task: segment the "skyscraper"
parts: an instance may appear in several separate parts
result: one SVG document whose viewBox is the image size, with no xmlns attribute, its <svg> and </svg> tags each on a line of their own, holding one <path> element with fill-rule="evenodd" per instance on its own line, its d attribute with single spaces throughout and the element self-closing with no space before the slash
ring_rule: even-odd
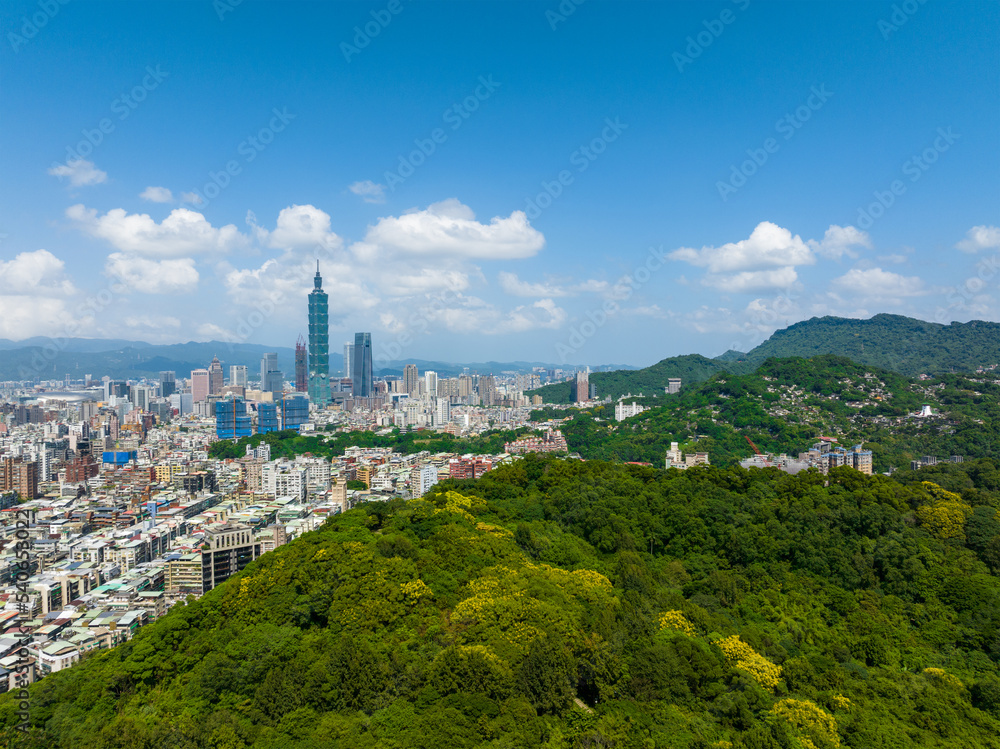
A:
<svg viewBox="0 0 1000 749">
<path fill-rule="evenodd" d="M 416 394 L 418 390 L 418 369 L 416 365 L 412 364 L 408 364 L 404 366 L 403 375 L 403 391 L 410 395 Z"/>
<path fill-rule="evenodd" d="M 373 372 L 372 365 L 371 333 L 356 333 L 351 359 L 352 369 L 353 393 L 354 397 L 368 397 L 372 395 Z"/>
<path fill-rule="evenodd" d="M 196 369 L 191 371 L 191 390 L 193 402 L 197 403 L 206 400 L 209 393 L 209 372 L 205 369 Z"/>
<path fill-rule="evenodd" d="M 221 394 L 224 384 L 224 376 L 222 366 L 217 356 L 215 356 L 210 364 L 208 369 L 209 375 L 209 395 L 215 395 Z"/>
<path fill-rule="evenodd" d="M 231 365 L 229 382 L 230 386 L 247 388 L 248 384 L 248 367 L 245 365 Z"/>
<path fill-rule="evenodd" d="M 317 259 L 317 269 L 314 281 L 314 289 L 310 292 L 308 301 L 309 355 L 309 367 L 308 392 L 310 401 L 320 408 L 325 408 L 330 402 L 329 365 L 328 297 L 322 289 L 322 280 Z"/>
<path fill-rule="evenodd" d="M 571 395 L 570 397 L 572 402 L 585 402 L 590 400 L 589 367 L 583 371 L 577 372 L 575 378 L 571 383 Z"/>
<path fill-rule="evenodd" d="M 242 398 L 230 397 L 216 402 L 216 430 L 218 439 L 237 439 L 251 436 L 251 417 L 247 414 L 246 403 Z"/>
<path fill-rule="evenodd" d="M 344 364 L 343 377 L 349 379 L 352 375 L 352 355 L 353 345 L 349 341 L 344 343 Z"/>
<path fill-rule="evenodd" d="M 308 388 L 308 374 L 307 351 L 306 344 L 301 335 L 297 339 L 295 350 L 295 390 L 298 392 L 306 392 Z"/>
<path fill-rule="evenodd" d="M 159 373 L 160 385 L 160 396 L 166 398 L 176 392 L 176 377 L 174 371 L 162 371 Z"/>
<path fill-rule="evenodd" d="M 283 389 L 283 373 L 278 370 L 277 357 L 277 353 L 269 352 L 263 355 L 261 362 L 261 372 L 260 376 L 261 382 L 260 389 L 265 392 L 270 392 L 276 394 L 280 394 Z"/>
<path fill-rule="evenodd" d="M 428 395 L 436 397 L 438 394 L 438 381 L 436 372 L 429 370 L 425 372 L 425 391 Z"/>
</svg>

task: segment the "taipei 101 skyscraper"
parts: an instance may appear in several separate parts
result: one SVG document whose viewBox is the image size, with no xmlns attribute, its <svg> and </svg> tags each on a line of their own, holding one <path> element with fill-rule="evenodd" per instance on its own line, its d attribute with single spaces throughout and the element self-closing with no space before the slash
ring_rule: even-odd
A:
<svg viewBox="0 0 1000 749">
<path fill-rule="evenodd" d="M 314 281 L 314 289 L 310 292 L 308 304 L 309 336 L 309 362 L 308 393 L 310 401 L 320 408 L 325 408 L 330 402 L 329 365 L 328 300 L 328 296 L 322 289 L 322 280 L 317 259 L 317 269 Z"/>
</svg>

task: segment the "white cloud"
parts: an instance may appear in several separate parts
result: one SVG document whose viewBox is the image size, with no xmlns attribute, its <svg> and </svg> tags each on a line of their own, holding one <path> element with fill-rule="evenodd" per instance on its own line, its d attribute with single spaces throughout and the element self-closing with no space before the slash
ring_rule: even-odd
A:
<svg viewBox="0 0 1000 749">
<path fill-rule="evenodd" d="M 670 253 L 669 257 L 700 267 L 706 267 L 711 273 L 719 273 L 787 266 L 815 264 L 815 257 L 809 246 L 797 235 L 792 235 L 790 231 L 770 222 L 765 221 L 758 224 L 748 239 L 725 244 L 718 247 L 706 246 L 698 250 L 691 248 L 681 248 Z"/>
<path fill-rule="evenodd" d="M 889 301 L 896 301 L 906 298 L 921 296 L 930 292 L 921 278 L 914 276 L 908 277 L 876 267 L 868 269 L 852 269 L 842 276 L 831 281 L 831 288 L 837 293 L 859 298 L 866 302 Z"/>
<path fill-rule="evenodd" d="M 199 274 L 192 258 L 157 260 L 121 253 L 113 253 L 108 256 L 105 266 L 106 274 L 121 281 L 126 289 L 148 294 L 174 294 L 194 291 L 198 286 Z"/>
<path fill-rule="evenodd" d="M 505 292 L 514 296 L 531 297 L 562 297 L 567 295 L 567 291 L 559 286 L 547 283 L 533 283 L 521 281 L 515 273 L 501 271 L 498 275 L 501 289 Z"/>
<path fill-rule="evenodd" d="M 441 306 L 428 308 L 422 312 L 431 323 L 437 322 L 451 332 L 458 333 L 479 333 L 487 335 L 518 333 L 538 329 L 557 329 L 562 326 L 568 316 L 565 310 L 557 306 L 553 299 L 541 299 L 531 304 L 521 305 L 506 312 L 475 297 L 458 295 L 457 305 L 448 307 Z"/>
<path fill-rule="evenodd" d="M 966 238 L 956 244 L 956 248 L 967 253 L 975 253 L 984 249 L 993 249 L 1000 248 L 1000 228 L 993 226 L 980 225 L 972 228 L 967 232 Z"/>
<path fill-rule="evenodd" d="M 291 250 L 306 250 L 315 253 L 321 251 L 331 251 L 342 248 L 343 240 L 331 230 L 331 218 L 328 214 L 312 205 L 293 205 L 280 211 L 274 231 L 269 233 L 258 228 L 258 236 L 265 240 L 270 247 Z"/>
<path fill-rule="evenodd" d="M 488 225 L 476 221 L 472 209 L 452 198 L 430 205 L 426 210 L 415 210 L 396 217 L 385 217 L 369 228 L 363 242 L 356 250 L 359 256 L 372 258 L 385 254 L 415 257 L 454 257 L 472 259 L 503 260 L 526 258 L 535 255 L 544 245 L 544 236 L 531 226 L 523 211 L 515 211 L 508 217 L 493 217 Z"/>
<path fill-rule="evenodd" d="M 0 337 L 17 340 L 38 335 L 66 335 L 80 332 L 81 327 L 93 320 L 72 314 L 67 305 L 67 300 L 77 293 L 77 288 L 64 276 L 64 262 L 45 249 L 20 253 L 8 261 L 0 261 Z"/>
<path fill-rule="evenodd" d="M 66 216 L 77 222 L 78 228 L 95 237 L 105 240 L 116 249 L 123 252 L 163 258 L 189 256 L 213 253 L 225 253 L 248 246 L 248 239 L 231 224 L 216 229 L 200 213 L 183 208 L 174 209 L 159 225 L 147 214 L 129 214 L 123 209 L 112 209 L 103 215 L 78 203 L 67 209 Z"/>
<path fill-rule="evenodd" d="M 148 186 L 138 197 L 151 202 L 160 203 L 170 203 L 174 201 L 173 193 L 168 188 L 153 186 Z"/>
<path fill-rule="evenodd" d="M 361 197 L 366 203 L 381 204 L 385 202 L 385 186 L 380 184 L 375 183 L 369 180 L 352 183 L 348 189 L 353 193 Z"/>
<path fill-rule="evenodd" d="M 64 276 L 64 262 L 45 249 L 30 252 L 22 252 L 9 261 L 0 261 L 0 291 L 5 294 L 53 297 L 65 297 L 77 293 L 71 281 Z"/>
<path fill-rule="evenodd" d="M 75 187 L 92 185 L 107 182 L 107 173 L 95 167 L 94 163 L 83 159 L 70 159 L 66 163 L 54 166 L 48 170 L 48 174 L 61 178 L 68 178 L 71 185 Z"/>
<path fill-rule="evenodd" d="M 710 274 L 705 276 L 702 283 L 726 293 L 745 293 L 788 288 L 796 282 L 798 277 L 794 267 L 790 266 L 773 270 L 746 271 L 731 275 L 720 275 Z"/>
<path fill-rule="evenodd" d="M 858 253 L 852 249 L 859 246 L 870 249 L 872 245 L 868 234 L 852 226 L 842 227 L 838 225 L 830 225 L 821 241 L 809 240 L 808 244 L 811 249 L 821 256 L 831 259 L 837 260 L 846 255 L 852 258 L 858 257 Z"/>
<path fill-rule="evenodd" d="M 901 264 L 906 263 L 908 259 L 904 254 L 890 254 L 883 256 L 879 256 L 877 260 L 884 263 Z"/>
<path fill-rule="evenodd" d="M 202 197 L 196 192 L 182 192 L 180 198 L 181 202 L 194 205 L 200 205 L 203 201 Z"/>
</svg>

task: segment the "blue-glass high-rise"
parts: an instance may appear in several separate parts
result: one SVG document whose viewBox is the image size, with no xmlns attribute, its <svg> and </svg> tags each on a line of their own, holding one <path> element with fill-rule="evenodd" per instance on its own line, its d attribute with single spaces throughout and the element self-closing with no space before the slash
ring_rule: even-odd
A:
<svg viewBox="0 0 1000 749">
<path fill-rule="evenodd" d="M 371 344 L 371 333 L 356 333 L 351 356 L 352 377 L 352 392 L 355 397 L 370 397 L 373 393 L 373 368 Z"/>
<path fill-rule="evenodd" d="M 296 395 L 287 395 L 283 396 L 280 402 L 281 410 L 281 417 L 282 429 L 296 429 L 303 424 L 308 422 L 309 416 L 309 401 L 304 395 L 298 394 Z"/>
<path fill-rule="evenodd" d="M 251 436 L 251 418 L 247 413 L 245 401 L 241 398 L 228 398 L 216 402 L 216 430 L 218 439 L 237 439 Z"/>
<path fill-rule="evenodd" d="M 257 408 L 258 416 L 258 421 L 257 430 L 258 434 L 263 434 L 271 432 L 275 432 L 279 430 L 279 426 L 277 410 L 277 405 L 273 403 L 260 403 Z"/>
<path fill-rule="evenodd" d="M 314 280 L 314 289 L 309 293 L 308 308 L 309 340 L 309 365 L 308 388 L 309 400 L 320 408 L 326 407 L 330 402 L 329 365 L 328 296 L 322 289 L 322 281 L 317 260 L 317 270 Z"/>
</svg>

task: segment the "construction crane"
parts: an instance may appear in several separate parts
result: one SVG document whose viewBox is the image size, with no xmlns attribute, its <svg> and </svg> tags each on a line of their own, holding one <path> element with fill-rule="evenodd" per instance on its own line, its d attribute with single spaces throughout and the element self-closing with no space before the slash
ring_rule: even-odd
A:
<svg viewBox="0 0 1000 749">
<path fill-rule="evenodd" d="M 761 458 L 765 466 L 770 466 L 771 464 L 767 457 L 760 451 L 754 443 L 747 435 L 743 435 L 746 440 L 752 448 L 757 456 Z"/>
</svg>

